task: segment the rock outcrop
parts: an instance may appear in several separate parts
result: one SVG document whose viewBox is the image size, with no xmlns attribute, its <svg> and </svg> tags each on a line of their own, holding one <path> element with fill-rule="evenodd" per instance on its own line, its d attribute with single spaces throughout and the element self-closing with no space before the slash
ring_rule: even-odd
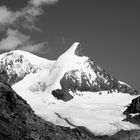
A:
<svg viewBox="0 0 140 140">
<path fill-rule="evenodd" d="M 132 114 L 139 113 L 140 113 L 140 96 L 136 97 L 138 98 L 133 99 L 131 103 L 128 107 L 124 112 L 124 114 L 129 114 L 134 113 Z"/>
</svg>

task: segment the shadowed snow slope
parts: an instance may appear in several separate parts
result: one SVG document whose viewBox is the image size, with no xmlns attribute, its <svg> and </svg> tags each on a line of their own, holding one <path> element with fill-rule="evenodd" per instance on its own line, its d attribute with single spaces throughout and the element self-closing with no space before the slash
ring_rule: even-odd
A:
<svg viewBox="0 0 140 140">
<path fill-rule="evenodd" d="M 55 61 L 50 61 L 22 51 L 13 51 L 18 55 L 22 55 L 26 59 L 33 65 L 37 67 L 36 72 L 31 72 L 12 86 L 14 90 L 28 102 L 34 110 L 36 114 L 42 117 L 46 120 L 58 125 L 73 127 L 80 126 L 84 127 L 88 129 L 92 132 L 97 135 L 112 135 L 119 131 L 124 130 L 139 129 L 138 124 L 134 124 L 127 121 L 123 121 L 127 118 L 123 113 L 127 108 L 133 99 L 137 97 L 138 92 L 125 83 L 119 81 L 115 78 L 109 74 L 102 68 L 97 65 L 93 60 L 88 57 L 81 55 L 80 50 L 79 43 L 74 43 L 70 48 Z M 72 96 L 72 98 L 64 100 L 60 98 L 60 95 L 64 97 L 66 93 Z M 54 94 L 56 90 L 59 90 L 58 94 L 59 98 L 53 96 L 52 90 Z"/>
</svg>

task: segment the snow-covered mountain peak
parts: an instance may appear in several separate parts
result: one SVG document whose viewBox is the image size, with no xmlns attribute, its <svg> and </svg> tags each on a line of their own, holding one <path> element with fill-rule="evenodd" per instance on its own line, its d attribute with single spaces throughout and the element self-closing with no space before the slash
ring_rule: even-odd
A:
<svg viewBox="0 0 140 140">
<path fill-rule="evenodd" d="M 83 55 L 81 46 L 79 42 L 75 42 L 64 54 L 70 55 L 74 55 L 81 56 Z"/>
<path fill-rule="evenodd" d="M 79 42 L 75 42 L 65 53 L 68 53 L 74 55 L 72 54 L 76 54 L 75 53 L 78 48 L 78 46 L 81 44 Z"/>
<path fill-rule="evenodd" d="M 88 57 L 79 55 L 80 53 L 80 43 L 77 42 L 75 43 L 64 53 L 60 56 L 58 58 L 50 70 L 49 74 L 46 81 L 46 84 L 50 86 L 48 87 L 52 87 L 48 90 L 50 91 L 50 89 L 54 89 L 61 88 L 60 83 L 60 81 L 66 72 L 73 70 L 78 70 L 76 69 L 80 70 L 84 69 L 86 67 L 85 64 L 88 60 L 89 59 Z M 95 78 L 95 75 L 94 76 Z"/>
<path fill-rule="evenodd" d="M 66 52 L 59 56 L 55 64 L 55 65 L 59 65 L 60 66 L 61 64 L 61 67 L 65 67 L 65 69 L 69 69 L 70 68 L 75 69 L 79 68 L 80 65 L 87 60 L 88 60 L 88 57 L 84 56 L 82 56 L 80 55 L 81 49 L 80 43 L 79 42 L 75 42 Z"/>
</svg>

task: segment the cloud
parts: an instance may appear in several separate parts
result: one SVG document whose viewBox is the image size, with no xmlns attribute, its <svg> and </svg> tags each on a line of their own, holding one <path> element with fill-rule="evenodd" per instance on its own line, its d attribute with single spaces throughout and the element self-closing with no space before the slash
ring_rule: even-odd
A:
<svg viewBox="0 0 140 140">
<path fill-rule="evenodd" d="M 20 33 L 18 30 L 8 29 L 6 35 L 6 37 L 1 40 L 0 45 L 0 50 L 4 50 L 9 51 L 18 49 L 30 52 L 41 52 L 39 53 L 46 52 L 48 50 L 47 43 L 48 42 L 44 42 L 36 44 L 32 41 L 30 40 L 30 36 Z"/>
<path fill-rule="evenodd" d="M 59 0 L 30 0 L 28 4 L 25 8 L 23 8 L 18 11 L 13 11 L 9 9 L 4 5 L 5 6 L 0 6 L 0 25 L 2 30 L 2 27 L 10 27 L 8 26 L 12 27 L 17 28 L 15 27 L 20 27 L 31 30 L 34 29 L 40 31 L 38 27 L 35 24 L 37 20 L 37 18 L 35 18 L 43 14 L 43 10 L 42 10 L 41 6 L 47 4 L 53 4 L 57 2 Z"/>
<path fill-rule="evenodd" d="M 16 17 L 13 15 L 15 15 L 14 12 L 10 11 L 6 6 L 1 6 L 0 9 L 0 24 L 9 24 L 13 23 Z"/>
<path fill-rule="evenodd" d="M 30 3 L 32 5 L 37 6 L 37 7 L 42 5 L 45 4 L 53 4 L 59 1 L 57 0 L 30 0 L 29 4 Z"/>
<path fill-rule="evenodd" d="M 22 9 L 22 10 L 15 13 L 16 14 L 16 18 L 14 24 L 11 25 L 18 27 L 18 26 L 23 28 L 26 29 L 31 30 L 35 30 L 40 31 L 40 30 L 36 25 L 37 18 L 36 17 L 40 16 L 43 12 L 43 10 L 39 7 L 33 7 L 29 5 L 29 6 L 26 7 Z"/>
<path fill-rule="evenodd" d="M 10 27 L 8 26 L 16 28 L 21 27 L 23 28 L 32 30 L 33 29 L 40 30 L 36 27 L 35 23 L 37 15 L 38 16 L 42 14 L 43 12 L 41 8 L 39 7 L 35 7 L 28 5 L 28 6 L 24 8 L 19 11 L 14 12 L 10 10 L 5 6 L 1 6 L 0 9 L 0 26 L 5 27 Z"/>
<path fill-rule="evenodd" d="M 44 54 L 42 53 L 48 53 L 50 50 L 49 46 L 48 48 L 48 43 L 46 42 L 40 42 L 42 43 L 35 44 L 31 44 L 26 46 L 22 46 L 20 49 L 25 51 L 32 52 L 36 53 L 36 52 Z"/>
<path fill-rule="evenodd" d="M 41 51 L 45 52 L 44 49 L 48 50 L 47 46 L 47 42 L 44 42 L 36 44 L 32 41 L 30 36 L 22 33 L 19 30 L 22 28 L 29 30 L 33 30 L 42 31 L 36 26 L 37 18 L 37 17 L 43 14 L 43 11 L 41 7 L 42 6 L 46 4 L 53 4 L 57 2 L 59 0 L 29 0 L 27 6 L 17 11 L 13 11 L 4 5 L 2 6 L 0 6 L 0 31 L 5 31 L 6 33 L 5 38 L 1 39 L 0 44 L 0 50 L 4 50 L 8 51 L 17 49 L 21 49 L 26 51 L 33 52 Z"/>
<path fill-rule="evenodd" d="M 17 49 L 17 47 L 21 45 L 26 45 L 24 44 L 29 43 L 29 41 L 30 37 L 25 35 L 24 35 L 17 30 L 8 29 L 6 35 L 6 37 L 1 40 L 0 45 L 0 50 L 9 50 L 7 51 Z"/>
</svg>

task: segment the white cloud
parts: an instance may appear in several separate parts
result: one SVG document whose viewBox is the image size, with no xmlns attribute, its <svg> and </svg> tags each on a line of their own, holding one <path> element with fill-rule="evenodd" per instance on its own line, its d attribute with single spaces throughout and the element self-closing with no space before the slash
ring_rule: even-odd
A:
<svg viewBox="0 0 140 140">
<path fill-rule="evenodd" d="M 24 28 L 27 29 L 31 29 L 29 30 L 33 29 L 40 30 L 36 27 L 35 23 L 36 19 L 36 17 L 41 15 L 43 12 L 42 8 L 41 7 L 42 5 L 47 4 L 53 4 L 57 2 L 59 0 L 30 0 L 28 4 L 25 8 L 23 8 L 18 11 L 13 11 L 9 9 L 5 6 L 0 6 L 0 26 L 6 26 L 4 27 L 10 26 L 15 27 L 19 27 L 19 26 Z"/>
<path fill-rule="evenodd" d="M 11 11 L 5 6 L 1 6 L 0 9 L 0 24 L 9 24 L 13 23 L 16 17 L 15 18 L 15 13 Z"/>
<path fill-rule="evenodd" d="M 15 23 L 15 26 L 20 26 L 26 29 L 32 30 L 33 29 L 40 31 L 40 29 L 35 25 L 37 18 L 35 18 L 43 13 L 43 12 L 41 8 L 40 7 L 36 7 L 28 6 L 24 8 L 20 11 L 16 12 L 16 19 L 14 23 Z"/>
<path fill-rule="evenodd" d="M 1 6 L 0 9 L 0 26 L 5 27 L 3 26 L 8 27 L 8 26 L 17 28 L 18 27 L 22 27 L 26 29 L 35 29 L 39 30 L 38 29 L 35 25 L 36 17 L 42 14 L 43 12 L 41 8 L 40 7 L 36 7 L 30 6 L 28 4 L 28 6 L 24 8 L 19 11 L 14 12 L 10 10 L 5 6 Z"/>
<path fill-rule="evenodd" d="M 31 41 L 30 40 L 30 36 L 20 33 L 18 30 L 8 29 L 6 35 L 6 37 L 1 40 L 0 45 L 0 50 L 4 50 L 9 51 L 18 49 L 30 52 L 40 52 L 40 53 L 44 52 L 48 51 L 47 42 L 44 42 L 36 44 Z M 45 51 L 44 50 L 45 48 Z"/>
<path fill-rule="evenodd" d="M 47 47 L 47 42 L 44 42 L 36 44 L 32 44 L 25 46 L 24 46 L 19 49 L 30 52 L 35 52 L 44 53 L 48 52 L 50 48 Z"/>
<path fill-rule="evenodd" d="M 30 2 L 29 3 L 35 6 L 39 6 L 45 4 L 53 4 L 57 2 L 59 0 L 30 0 Z"/>
<path fill-rule="evenodd" d="M 8 50 L 8 51 L 16 49 L 20 46 L 23 46 L 29 43 L 29 41 L 30 37 L 21 33 L 17 30 L 8 29 L 6 35 L 6 37 L 1 40 L 0 45 L 0 50 Z"/>
<path fill-rule="evenodd" d="M 36 25 L 37 17 L 43 14 L 43 10 L 42 10 L 41 6 L 45 4 L 53 4 L 59 0 L 30 0 L 26 7 L 23 8 L 17 11 L 13 11 L 9 9 L 5 6 L 0 6 L 0 29 L 1 31 L 5 30 L 6 31 L 6 35 L 5 38 L 1 39 L 0 44 L 0 50 L 5 50 L 9 51 L 11 50 L 20 49 L 32 52 L 35 52 L 43 50 L 46 46 L 46 42 L 44 43 L 35 44 L 31 41 L 30 40 L 30 36 L 28 35 L 26 35 L 20 32 L 19 30 L 21 27 L 25 29 L 32 30 L 36 30 L 40 31 L 40 30 Z M 48 49 L 47 47 L 46 51 Z"/>
</svg>

